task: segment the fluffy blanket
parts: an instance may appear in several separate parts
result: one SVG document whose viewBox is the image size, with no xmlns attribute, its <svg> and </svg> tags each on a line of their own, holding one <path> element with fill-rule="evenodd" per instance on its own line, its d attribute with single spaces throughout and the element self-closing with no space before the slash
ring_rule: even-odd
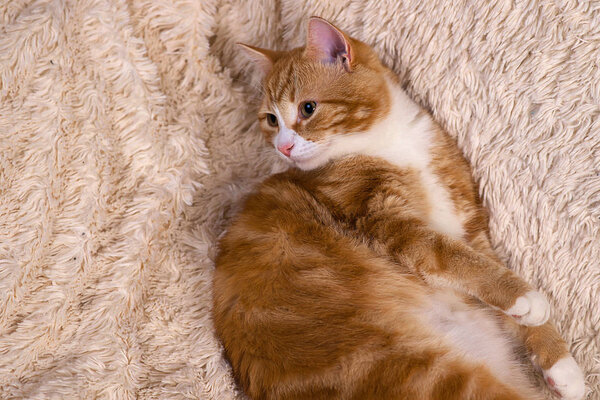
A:
<svg viewBox="0 0 600 400">
<path fill-rule="evenodd" d="M 304 43 L 307 16 L 320 15 L 375 47 L 385 63 L 398 73 L 411 96 L 428 108 L 457 141 L 470 163 L 490 213 L 493 242 L 510 267 L 547 295 L 553 307 L 553 317 L 587 375 L 591 399 L 599 399 L 600 261 L 600 35 L 600 10 L 590 1 L 565 0 L 473 1 L 371 0 L 367 1 L 213 0 L 15 0 L 0 2 L 0 398 L 196 398 L 219 399 L 240 398 L 211 326 L 211 279 L 216 242 L 245 193 L 268 174 L 276 161 L 260 137 L 255 120 L 258 92 L 246 62 L 234 45 L 237 41 L 281 50 Z"/>
</svg>

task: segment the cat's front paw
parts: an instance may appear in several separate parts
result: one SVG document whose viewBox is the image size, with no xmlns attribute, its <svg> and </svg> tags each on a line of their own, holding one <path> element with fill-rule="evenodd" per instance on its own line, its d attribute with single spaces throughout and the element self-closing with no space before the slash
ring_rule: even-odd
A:
<svg viewBox="0 0 600 400">
<path fill-rule="evenodd" d="M 517 298 L 514 305 L 505 312 L 517 320 L 520 324 L 530 326 L 536 326 L 544 324 L 548 320 L 550 313 L 550 306 L 544 295 L 534 290 L 528 292 L 524 295 Z"/>
<path fill-rule="evenodd" d="M 551 368 L 542 372 L 547 383 L 562 399 L 569 400 L 582 400 L 585 396 L 585 385 L 584 376 L 581 370 L 572 356 L 570 356 L 561 359 L 554 364 Z"/>
</svg>

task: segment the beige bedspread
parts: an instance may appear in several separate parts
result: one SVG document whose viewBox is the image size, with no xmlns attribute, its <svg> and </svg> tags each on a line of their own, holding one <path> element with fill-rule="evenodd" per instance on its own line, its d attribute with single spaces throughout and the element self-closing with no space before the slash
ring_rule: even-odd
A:
<svg viewBox="0 0 600 400">
<path fill-rule="evenodd" d="M 243 195 L 272 170 L 273 155 L 259 136 L 255 118 L 258 96 L 244 58 L 233 44 L 237 41 L 279 49 L 302 45 L 308 15 L 320 15 L 375 47 L 384 61 L 400 75 L 409 93 L 431 111 L 456 140 L 470 162 L 489 210 L 494 244 L 510 266 L 550 298 L 554 318 L 588 376 L 592 399 L 598 399 L 600 364 L 600 9 L 590 1 L 492 1 L 460 0 L 282 1 L 198 0 L 191 1 L 119 0 L 4 0 L 0 6 L 0 398 L 184 398 L 227 399 L 235 397 L 234 385 L 213 333 L 210 320 L 211 278 L 216 242 Z"/>
</svg>

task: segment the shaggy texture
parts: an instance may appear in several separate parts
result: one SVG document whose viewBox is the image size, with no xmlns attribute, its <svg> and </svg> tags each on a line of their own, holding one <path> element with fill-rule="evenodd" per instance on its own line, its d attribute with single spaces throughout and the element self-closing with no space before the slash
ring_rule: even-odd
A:
<svg viewBox="0 0 600 400">
<path fill-rule="evenodd" d="M 550 298 L 555 321 L 587 375 L 591 399 L 599 399 L 600 341 L 600 110 L 600 12 L 594 2 L 569 0 L 559 1 L 388 0 L 315 2 L 214 0 L 167 1 L 153 0 L 15 0 L 0 3 L 0 334 L 0 398 L 240 398 L 210 324 L 211 279 L 216 241 L 244 195 L 276 166 L 272 152 L 260 138 L 255 119 L 259 92 L 235 41 L 282 50 L 303 44 L 308 15 L 320 15 L 375 47 L 385 63 L 399 74 L 410 95 L 427 107 L 456 140 L 470 163 L 491 216 L 492 241 L 510 266 Z"/>
</svg>

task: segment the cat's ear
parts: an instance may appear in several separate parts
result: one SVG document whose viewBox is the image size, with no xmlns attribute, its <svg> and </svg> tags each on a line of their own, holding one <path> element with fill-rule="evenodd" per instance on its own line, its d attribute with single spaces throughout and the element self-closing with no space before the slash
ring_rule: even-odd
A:
<svg viewBox="0 0 600 400">
<path fill-rule="evenodd" d="M 236 43 L 252 61 L 257 65 L 259 69 L 262 73 L 264 77 L 270 72 L 275 62 L 280 56 L 281 52 L 264 49 L 248 45 L 241 43 Z"/>
<path fill-rule="evenodd" d="M 342 64 L 349 73 L 352 69 L 352 63 L 354 59 L 353 50 L 350 39 L 347 35 L 327 21 L 319 17 L 311 17 L 308 24 L 307 43 L 305 51 L 305 55 L 310 58 L 316 59 L 326 63 L 336 63 L 338 58 L 342 60 Z"/>
</svg>

